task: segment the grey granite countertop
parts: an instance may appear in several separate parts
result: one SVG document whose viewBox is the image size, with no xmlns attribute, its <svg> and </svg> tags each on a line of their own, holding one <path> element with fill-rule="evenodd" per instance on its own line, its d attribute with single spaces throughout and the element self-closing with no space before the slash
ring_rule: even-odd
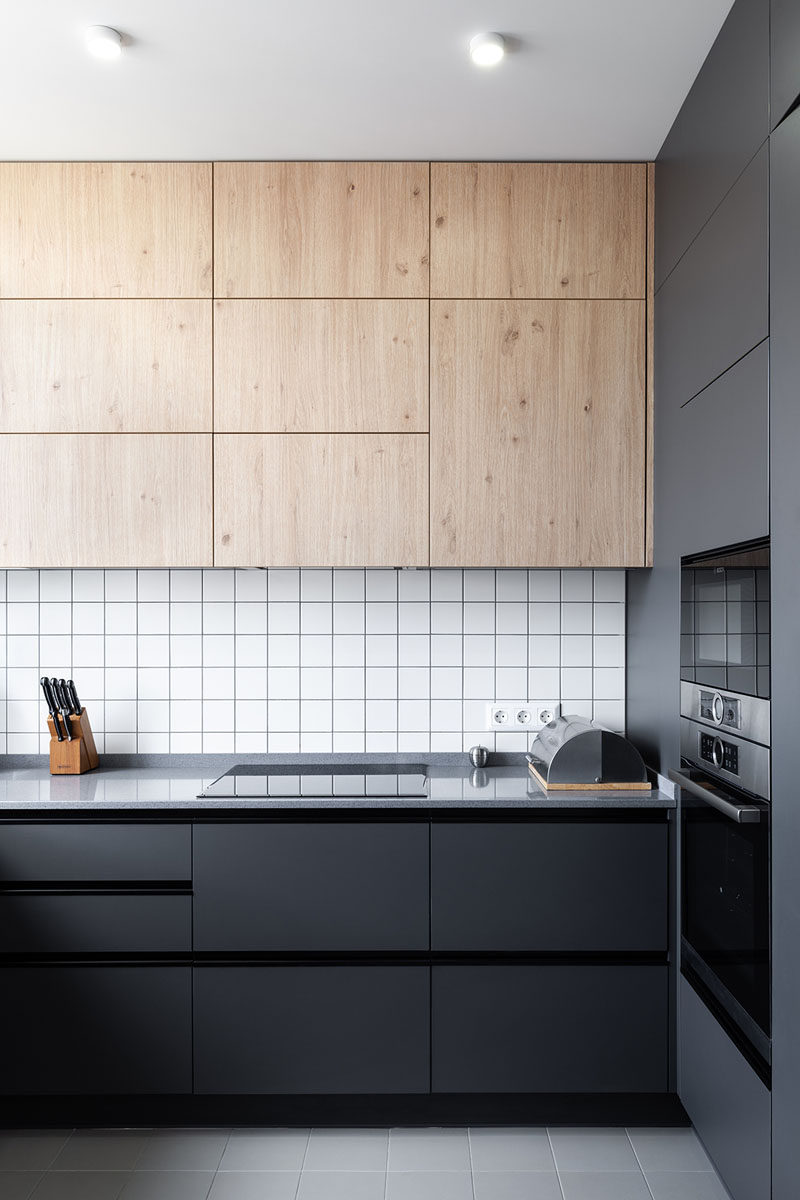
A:
<svg viewBox="0 0 800 1200">
<path fill-rule="evenodd" d="M 342 810 L 375 809 L 435 810 L 460 809 L 674 809 L 676 799 L 666 791 L 618 791 L 544 792 L 529 774 L 524 755 L 491 756 L 488 768 L 475 772 L 465 754 L 366 755 L 278 755 L 104 756 L 98 769 L 80 776 L 50 776 L 46 758 L 6 758 L 0 777 L 0 814 L 21 811 L 124 811 L 191 810 L 195 812 L 252 809 L 266 811 L 323 809 Z M 382 795 L 352 798 L 345 795 L 261 798 L 247 797 L 200 799 L 197 795 L 232 766 L 242 762 L 289 766 L 355 763 L 428 763 L 428 795 L 422 799 Z"/>
</svg>

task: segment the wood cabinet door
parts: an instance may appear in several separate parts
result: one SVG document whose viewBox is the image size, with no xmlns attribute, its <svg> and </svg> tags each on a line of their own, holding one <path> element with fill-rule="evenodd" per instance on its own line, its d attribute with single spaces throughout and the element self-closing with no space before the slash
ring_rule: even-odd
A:
<svg viewBox="0 0 800 1200">
<path fill-rule="evenodd" d="M 431 302 L 431 565 L 519 567 L 642 566 L 644 561 L 645 473 L 645 306 L 643 301 L 457 301 Z"/>
<path fill-rule="evenodd" d="M 641 298 L 645 297 L 646 165 L 639 163 L 433 163 L 431 169 L 431 296 L 439 298 Z"/>
<path fill-rule="evenodd" d="M 215 429 L 219 432 L 426 432 L 428 419 L 428 302 L 422 300 L 220 300 L 215 303 L 214 345 L 215 403 Z"/>
<path fill-rule="evenodd" d="M 40 298 L 201 297 L 210 296 L 212 275 L 211 222 L 212 203 L 210 163 L 69 163 L 0 163 L 0 296 Z"/>
<path fill-rule="evenodd" d="M 286 434 L 246 435 L 228 434 L 215 436 L 215 564 L 219 566 L 422 566 L 428 564 L 428 437 L 412 434 Z"/>
<path fill-rule="evenodd" d="M 14 519 L 6 522 L 0 545 L 0 567 L 196 567 L 212 564 L 211 435 L 169 434 L 7 434 L 0 438 L 0 477 L 13 504 Z"/>
<path fill-rule="evenodd" d="M 215 294 L 224 297 L 425 297 L 428 293 L 429 164 L 425 163 L 372 162 L 215 163 L 214 168 Z"/>
<path fill-rule="evenodd" d="M 210 300 L 0 300 L 0 432 L 98 433 L 103 432 L 210 432 L 212 427 L 212 317 Z"/>
</svg>

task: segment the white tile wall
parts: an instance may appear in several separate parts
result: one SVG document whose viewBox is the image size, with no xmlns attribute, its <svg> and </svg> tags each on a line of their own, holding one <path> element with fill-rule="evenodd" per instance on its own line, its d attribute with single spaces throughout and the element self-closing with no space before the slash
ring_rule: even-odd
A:
<svg viewBox="0 0 800 1200">
<path fill-rule="evenodd" d="M 99 749 L 112 753 L 209 752 L 458 751 L 478 742 L 499 750 L 525 750 L 527 733 L 486 730 L 485 705 L 495 699 L 561 700 L 562 710 L 595 718 L 614 729 L 624 730 L 625 571 L 555 570 L 219 570 L 0 571 L 0 751 L 35 754 L 47 750 L 45 711 L 38 684 L 40 674 L 73 677 L 90 716 Z"/>
</svg>

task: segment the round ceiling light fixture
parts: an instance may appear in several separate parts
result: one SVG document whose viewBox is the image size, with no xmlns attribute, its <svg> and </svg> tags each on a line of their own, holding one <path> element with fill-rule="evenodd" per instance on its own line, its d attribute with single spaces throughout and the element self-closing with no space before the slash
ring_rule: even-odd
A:
<svg viewBox="0 0 800 1200">
<path fill-rule="evenodd" d="M 108 60 L 116 59 L 121 55 L 122 47 L 122 35 L 116 30 L 106 26 L 95 25 L 87 28 L 85 34 L 85 43 L 87 51 L 93 56 L 99 59 Z"/>
<path fill-rule="evenodd" d="M 499 33 L 482 33 L 472 38 L 469 44 L 469 53 L 473 63 L 484 68 L 497 65 L 504 57 L 506 50 L 505 39 Z"/>
</svg>

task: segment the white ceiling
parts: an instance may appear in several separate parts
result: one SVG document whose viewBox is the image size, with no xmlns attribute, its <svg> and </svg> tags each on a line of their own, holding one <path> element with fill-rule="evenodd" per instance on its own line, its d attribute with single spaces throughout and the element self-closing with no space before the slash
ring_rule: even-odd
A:
<svg viewBox="0 0 800 1200">
<path fill-rule="evenodd" d="M 575 159 L 649 159 L 655 156 L 731 5 L 731 0 L 57 0 L 0 0 L 0 159 Z M 495 70 L 479 70 L 470 63 L 465 49 L 472 35 L 495 30 L 516 39 L 515 51 Z M 115 26 L 131 40 L 121 60 L 111 65 L 90 59 L 83 50 L 83 28 L 98 23 Z"/>
</svg>

